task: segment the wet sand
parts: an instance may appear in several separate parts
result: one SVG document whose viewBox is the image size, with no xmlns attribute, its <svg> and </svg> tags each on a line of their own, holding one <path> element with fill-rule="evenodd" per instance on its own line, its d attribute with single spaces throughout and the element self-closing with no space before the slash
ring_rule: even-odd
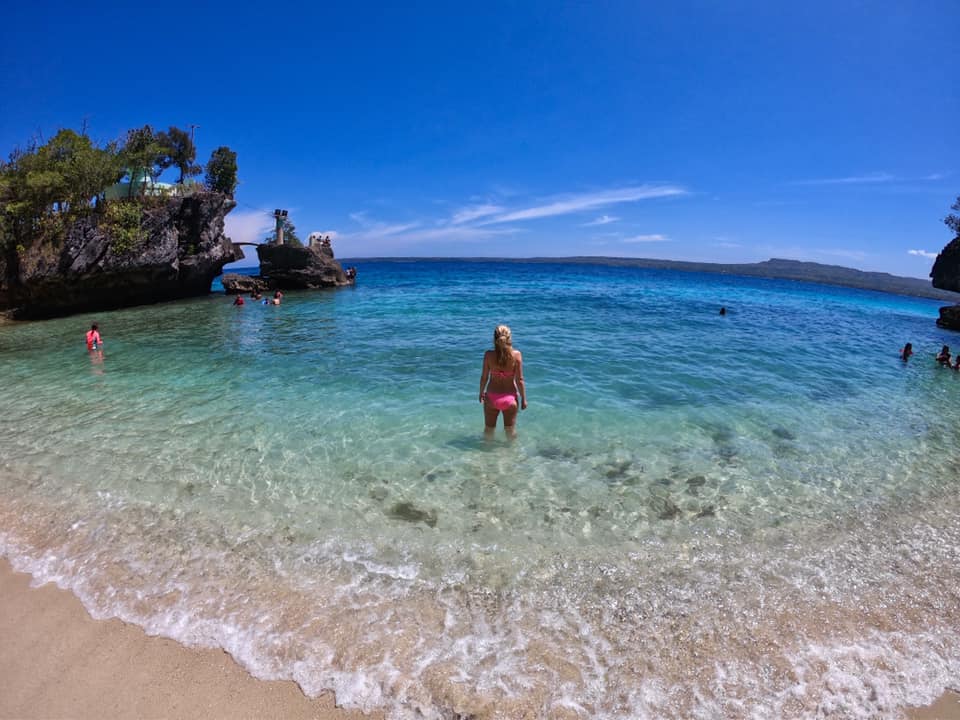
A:
<svg viewBox="0 0 960 720">
<path fill-rule="evenodd" d="M 384 717 L 380 712 L 368 715 L 336 708 L 332 693 L 311 700 L 292 682 L 256 680 L 223 651 L 191 649 L 164 638 L 147 636 L 140 628 L 116 620 L 94 621 L 75 596 L 50 584 L 31 590 L 29 575 L 13 572 L 5 558 L 0 561 L 0 718 L 270 718 L 328 720 L 367 720 Z M 960 695 L 948 691 L 934 705 L 909 710 L 906 717 L 912 720 L 960 720 Z"/>
<path fill-rule="evenodd" d="M 307 698 L 294 682 L 256 680 L 223 651 L 191 649 L 165 638 L 147 636 L 140 628 L 117 620 L 97 621 L 91 618 L 75 596 L 50 584 L 31 590 L 29 575 L 13 572 L 5 558 L 0 563 L 0 718 L 270 718 L 328 720 L 369 720 L 383 716 L 336 709 L 332 693 L 316 699 Z"/>
</svg>

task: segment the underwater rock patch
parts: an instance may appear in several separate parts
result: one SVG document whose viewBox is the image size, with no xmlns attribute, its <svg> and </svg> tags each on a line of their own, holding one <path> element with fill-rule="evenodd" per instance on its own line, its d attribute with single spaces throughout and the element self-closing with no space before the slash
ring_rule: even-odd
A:
<svg viewBox="0 0 960 720">
<path fill-rule="evenodd" d="M 388 510 L 387 515 L 392 519 L 400 520 L 416 524 L 422 522 L 432 528 L 436 526 L 437 522 L 437 512 L 433 510 L 428 511 L 417 508 L 413 503 L 407 502 L 398 502 Z"/>
</svg>

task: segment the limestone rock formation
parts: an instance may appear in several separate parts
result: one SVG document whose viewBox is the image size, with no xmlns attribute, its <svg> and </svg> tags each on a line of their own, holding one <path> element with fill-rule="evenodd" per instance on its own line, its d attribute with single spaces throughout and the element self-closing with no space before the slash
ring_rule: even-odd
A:
<svg viewBox="0 0 960 720">
<path fill-rule="evenodd" d="M 292 289 L 308 289 L 344 286 L 354 283 L 352 278 L 348 278 L 340 264 L 335 260 L 331 246 L 316 244 L 306 247 L 288 245 L 264 244 L 256 247 L 260 263 L 260 275 L 268 280 L 271 286 L 285 290 Z"/>
<path fill-rule="evenodd" d="M 66 228 L 64 241 L 53 244 L 41 241 L 0 258 L 0 308 L 15 318 L 40 318 L 151 303 L 208 294 L 213 280 L 227 263 L 243 259 L 242 251 L 233 245 L 224 233 L 224 217 L 236 204 L 224 194 L 208 192 L 146 204 L 141 208 L 137 239 L 132 242 L 118 242 L 118 234 L 102 213 L 94 213 Z"/>
<path fill-rule="evenodd" d="M 956 237 L 937 256 L 930 274 L 933 286 L 940 289 L 960 292 L 960 237 Z M 944 328 L 954 330 L 960 330 L 960 305 L 941 307 L 937 325 Z"/>
<path fill-rule="evenodd" d="M 938 326 L 946 329 L 955 330 L 960 330 L 960 305 L 955 305 L 951 306 L 944 306 L 939 309 L 939 317 L 937 321 Z"/>
<path fill-rule="evenodd" d="M 941 289 L 960 292 L 960 236 L 949 242 L 938 255 L 931 270 L 930 276 L 934 287 Z"/>
<path fill-rule="evenodd" d="M 224 275 L 221 281 L 227 294 L 245 294 L 255 291 L 329 288 L 345 286 L 354 284 L 354 276 L 347 274 L 335 259 L 330 245 L 313 244 L 308 247 L 266 243 L 257 246 L 260 268 L 260 276 L 249 276 L 231 273 Z"/>
<path fill-rule="evenodd" d="M 264 292 L 271 289 L 269 282 L 265 278 L 234 273 L 225 273 L 221 279 L 221 282 L 227 294 L 247 294 L 257 291 Z"/>
</svg>

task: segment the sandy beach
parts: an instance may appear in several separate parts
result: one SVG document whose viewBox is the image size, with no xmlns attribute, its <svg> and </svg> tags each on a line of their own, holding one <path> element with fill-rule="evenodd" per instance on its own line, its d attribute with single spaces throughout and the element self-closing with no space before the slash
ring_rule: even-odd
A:
<svg viewBox="0 0 960 720">
<path fill-rule="evenodd" d="M 256 680 L 223 651 L 191 649 L 165 638 L 147 636 L 140 628 L 116 620 L 98 621 L 92 619 L 75 596 L 50 584 L 30 589 L 30 575 L 13 572 L 6 559 L 0 562 L 0 718 L 271 718 L 327 720 L 357 720 L 383 717 L 337 709 L 332 693 L 310 700 L 295 683 Z"/>
<path fill-rule="evenodd" d="M 75 596 L 50 584 L 31 589 L 29 575 L 14 572 L 6 560 L 0 560 L 0 676 L 4 680 L 0 698 L 0 718 L 271 718 L 329 720 L 383 718 L 382 714 L 365 714 L 336 708 L 332 693 L 310 700 L 294 682 L 262 681 L 251 676 L 224 651 L 191 649 L 165 638 L 147 636 L 140 628 L 116 620 L 98 621 L 91 618 Z M 909 710 L 909 720 L 960 720 L 960 695 L 948 691 L 931 706 Z"/>
</svg>

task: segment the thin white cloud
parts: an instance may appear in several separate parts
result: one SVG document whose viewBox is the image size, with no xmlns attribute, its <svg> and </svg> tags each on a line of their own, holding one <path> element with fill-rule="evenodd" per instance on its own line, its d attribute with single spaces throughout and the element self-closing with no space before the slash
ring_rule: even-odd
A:
<svg viewBox="0 0 960 720">
<path fill-rule="evenodd" d="M 545 204 L 509 212 L 491 217 L 478 224 L 492 224 L 536 219 L 568 214 L 616 204 L 632 202 L 648 199 L 684 195 L 688 192 L 683 188 L 671 185 L 644 185 L 617 189 L 563 196 Z"/>
<path fill-rule="evenodd" d="M 225 233 L 234 242 L 262 242 L 269 233 L 274 229 L 275 221 L 272 216 L 263 211 L 245 210 L 235 210 L 225 217 Z"/>
<path fill-rule="evenodd" d="M 601 226 L 619 221 L 620 217 L 606 215 L 602 215 L 594 220 L 581 224 L 581 227 Z"/>
<path fill-rule="evenodd" d="M 383 251 L 401 247 L 408 247 L 435 241 L 458 242 L 466 243 L 483 241 L 496 236 L 504 236 L 523 232 L 514 228 L 499 228 L 477 227 L 464 225 L 437 227 L 424 227 L 418 224 L 411 224 L 405 227 L 398 225 L 386 225 L 381 223 L 369 222 L 370 227 L 353 233 L 342 232 L 338 235 L 342 245 L 346 244 L 352 246 L 363 245 L 367 248 L 373 248 Z M 382 228 L 390 228 L 390 232 L 382 232 Z"/>
<path fill-rule="evenodd" d="M 891 182 L 898 179 L 894 175 L 884 172 L 877 172 L 863 175 L 832 178 L 817 179 L 797 181 L 792 184 L 799 185 L 842 185 L 865 184 L 871 184 Z"/>
<path fill-rule="evenodd" d="M 262 243 L 275 226 L 275 221 L 273 216 L 263 211 L 249 210 L 234 210 L 225 217 L 225 233 L 233 242 L 252 243 Z M 255 247 L 248 246 L 241 246 L 245 260 L 258 260 Z M 242 260 L 237 262 L 242 264 Z"/>
<path fill-rule="evenodd" d="M 906 251 L 911 255 L 918 256 L 930 259 L 936 259 L 938 253 L 928 251 L 919 249 L 913 249 Z"/>
<path fill-rule="evenodd" d="M 670 238 L 661 234 L 644 234 L 625 238 L 620 242 L 627 243 L 643 243 L 666 242 L 670 241 Z"/>
<path fill-rule="evenodd" d="M 366 212 L 349 213 L 349 217 L 363 228 L 362 234 L 367 237 L 383 237 L 401 234 L 419 226 L 420 224 L 416 222 L 412 223 L 406 223 L 388 224 L 378 221 L 370 220 L 367 216 Z"/>
<path fill-rule="evenodd" d="M 948 173 L 941 173 L 932 173 L 922 177 L 921 180 L 930 181 L 935 181 L 945 179 L 948 175 Z"/>
<path fill-rule="evenodd" d="M 477 219 L 503 212 L 504 208 L 500 206 L 491 204 L 483 204 L 479 205 L 475 205 L 463 208 L 455 213 L 450 222 L 454 225 L 470 222 Z"/>
</svg>

